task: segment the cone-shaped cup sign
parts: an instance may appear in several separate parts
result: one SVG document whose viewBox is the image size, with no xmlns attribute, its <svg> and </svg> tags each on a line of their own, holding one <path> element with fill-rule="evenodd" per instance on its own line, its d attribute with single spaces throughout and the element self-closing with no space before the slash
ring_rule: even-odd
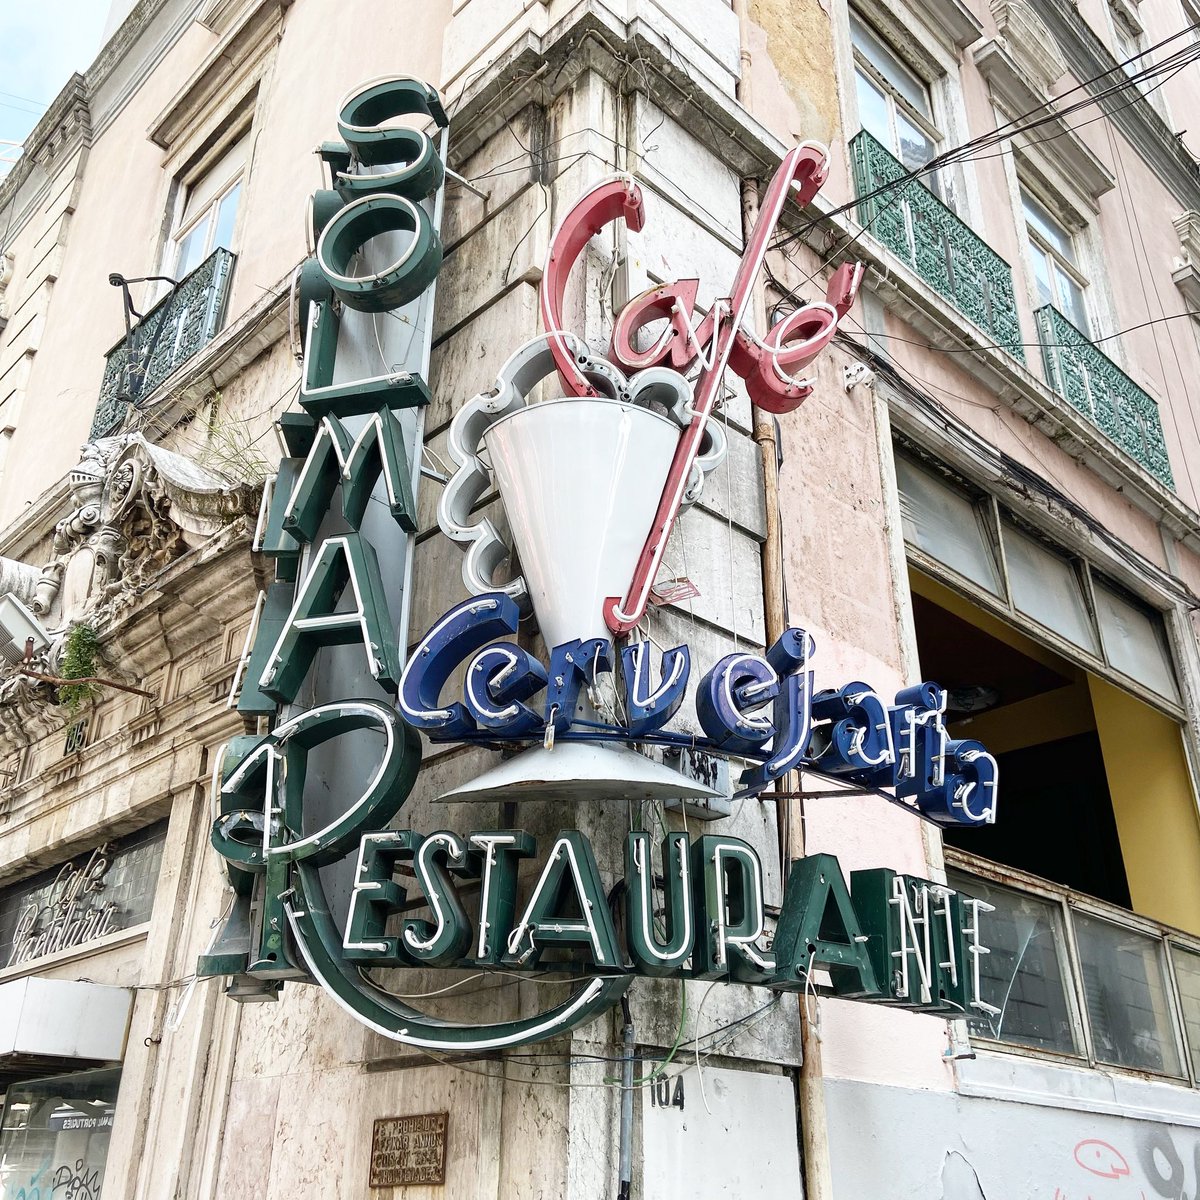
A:
<svg viewBox="0 0 1200 1200">
<path fill-rule="evenodd" d="M 678 427 L 649 409 L 606 398 L 571 398 L 532 404 L 493 424 L 483 439 L 508 518 L 530 599 L 547 648 L 579 639 L 609 639 L 602 606 L 607 596 L 623 594 L 647 537 L 679 437 Z M 551 750 L 536 746 L 441 797 L 445 800 L 483 800 L 527 798 L 574 800 L 633 800 L 713 797 L 718 793 L 622 745 L 562 742 Z M 582 699 L 580 716 L 595 716 Z"/>
<path fill-rule="evenodd" d="M 535 403 L 495 423 L 483 438 L 506 512 L 537 621 L 548 648 L 576 639 L 609 638 L 602 607 L 606 597 L 625 593 L 653 520 L 679 437 L 677 425 L 648 409 L 614 400 L 573 398 Z"/>
</svg>

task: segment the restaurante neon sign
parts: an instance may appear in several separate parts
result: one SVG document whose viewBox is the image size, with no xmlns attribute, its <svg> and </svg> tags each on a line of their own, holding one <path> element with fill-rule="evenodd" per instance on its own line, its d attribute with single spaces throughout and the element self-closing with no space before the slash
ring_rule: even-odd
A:
<svg viewBox="0 0 1200 1200">
<path fill-rule="evenodd" d="M 237 908 L 199 973 L 317 981 L 356 1018 L 401 1043 L 443 1051 L 493 1049 L 548 1039 L 612 1007 L 637 974 L 737 981 L 784 991 L 812 988 L 819 969 L 833 994 L 949 1014 L 985 1008 L 979 996 L 980 903 L 943 885 L 878 869 L 844 875 L 829 854 L 792 862 L 777 919 L 768 919 L 761 859 L 749 842 L 724 834 L 627 834 L 622 877 L 608 889 L 589 838 L 569 828 L 542 843 L 522 829 L 417 832 L 399 819 L 420 772 L 420 729 L 432 740 L 522 745 L 533 774 L 582 743 L 606 746 L 624 786 L 670 796 L 688 781 L 633 749 L 683 745 L 744 763 L 736 791 L 752 796 L 797 767 L 881 791 L 939 824 L 981 825 L 996 818 L 996 762 L 978 742 L 950 739 L 944 724 L 946 692 L 929 682 L 902 690 L 889 705 L 863 682 L 815 691 L 812 636 L 793 627 L 764 652 L 726 654 L 699 678 L 694 711 L 702 732 L 673 730 L 693 673 L 689 646 L 671 647 L 655 662 L 650 640 L 627 638 L 645 614 L 671 527 L 725 453 L 712 415 L 726 366 L 743 375 L 757 404 L 781 413 L 799 405 L 813 385 L 795 375 L 827 345 L 862 279 L 857 265 L 836 271 L 826 302 L 804 307 L 760 341 L 744 324 L 752 286 L 789 193 L 810 200 L 827 175 L 828 155 L 809 142 L 788 153 L 771 184 L 730 295 L 696 321 L 692 280 L 650 290 L 620 315 L 607 360 L 560 327 L 565 280 L 591 234 L 614 218 L 641 228 L 642 196 L 631 178 L 599 184 L 568 214 L 553 237 L 541 294 L 546 334 L 515 351 L 493 388 L 458 409 L 449 448 L 458 466 L 439 503 L 439 525 L 465 549 L 463 580 L 472 596 L 448 609 L 402 663 L 379 555 L 362 528 L 370 500 L 379 498 L 402 531 L 415 532 L 414 471 L 399 413 L 428 402 L 427 383 L 410 369 L 352 381 L 337 376 L 339 339 L 348 311 L 387 312 L 417 299 L 436 279 L 443 250 L 424 202 L 443 184 L 443 162 L 427 134 L 386 124 L 414 114 L 447 126 L 436 91 L 402 76 L 368 83 L 343 104 L 338 125 L 344 142 L 321 147 L 336 182 L 309 206 L 314 256 L 299 278 L 305 360 L 300 409 L 281 420 L 287 453 L 255 539 L 277 566 L 249 652 L 238 710 L 277 718 L 269 733 L 233 739 L 216 758 L 212 838 L 238 895 Z M 483 1026 L 427 1016 L 381 986 L 372 970 L 418 967 L 566 971 L 567 998 L 532 1016 Z M 331 646 L 361 647 L 369 674 L 397 703 L 351 698 L 296 709 L 320 651 Z M 333 817 L 314 829 L 305 794 L 314 757 L 345 736 L 369 769 L 358 795 L 338 795 Z M 495 474 L 525 574 L 500 580 L 507 550 L 490 521 L 474 513 Z M 397 261 L 366 275 L 354 266 L 355 254 L 379 235 L 408 234 Z M 589 540 L 570 488 L 598 479 L 612 500 Z M 336 920 L 322 871 L 344 861 L 354 865 L 344 922 Z M 510 638 L 531 609 L 549 649 L 546 665 Z M 667 327 L 650 350 L 634 351 L 637 330 L 663 316 Z M 568 397 L 531 404 L 533 388 L 556 373 Z M 620 720 L 602 717 L 601 682 L 620 692 Z M 699 363 L 695 385 L 681 372 Z M 556 471 L 564 445 L 576 449 Z"/>
</svg>

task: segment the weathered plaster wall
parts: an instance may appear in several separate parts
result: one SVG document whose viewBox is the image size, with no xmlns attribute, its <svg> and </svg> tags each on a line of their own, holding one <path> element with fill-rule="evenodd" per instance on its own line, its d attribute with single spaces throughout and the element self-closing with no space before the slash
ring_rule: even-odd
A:
<svg viewBox="0 0 1200 1200">
<path fill-rule="evenodd" d="M 1192 1157 L 1200 1141 L 1193 1113 L 1147 1119 L 1043 1106 L 830 1080 L 825 1087 L 831 1127 L 831 1157 L 835 1195 L 854 1197 L 880 1194 L 881 1181 L 886 1180 L 888 1197 L 920 1197 L 924 1200 L 1007 1200 L 1018 1197 L 1121 1200 L 1192 1195 L 1199 1184 Z"/>
</svg>

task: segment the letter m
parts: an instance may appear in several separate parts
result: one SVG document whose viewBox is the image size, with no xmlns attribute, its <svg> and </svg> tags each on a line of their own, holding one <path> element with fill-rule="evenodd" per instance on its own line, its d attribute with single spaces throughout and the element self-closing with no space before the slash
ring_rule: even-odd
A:
<svg viewBox="0 0 1200 1200">
<path fill-rule="evenodd" d="M 341 505 L 344 518 L 357 532 L 381 474 L 386 488 L 386 502 L 393 517 L 406 532 L 416 531 L 416 514 L 411 485 L 411 475 L 403 430 L 395 413 L 383 406 L 376 411 L 353 421 L 366 420 L 360 431 L 353 435 L 337 416 L 324 416 L 320 421 L 311 447 L 288 500 L 282 527 L 302 542 L 313 542 L 332 502 L 335 489 L 341 483 Z"/>
</svg>

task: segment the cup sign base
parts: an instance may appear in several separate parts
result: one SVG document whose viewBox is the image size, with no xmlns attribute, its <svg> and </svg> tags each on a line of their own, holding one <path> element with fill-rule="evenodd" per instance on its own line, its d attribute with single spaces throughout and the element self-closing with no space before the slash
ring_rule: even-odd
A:
<svg viewBox="0 0 1200 1200">
<path fill-rule="evenodd" d="M 374 1121 L 371 1149 L 369 1185 L 372 1189 L 444 1184 L 445 1179 L 448 1112 L 380 1118 Z"/>
</svg>

